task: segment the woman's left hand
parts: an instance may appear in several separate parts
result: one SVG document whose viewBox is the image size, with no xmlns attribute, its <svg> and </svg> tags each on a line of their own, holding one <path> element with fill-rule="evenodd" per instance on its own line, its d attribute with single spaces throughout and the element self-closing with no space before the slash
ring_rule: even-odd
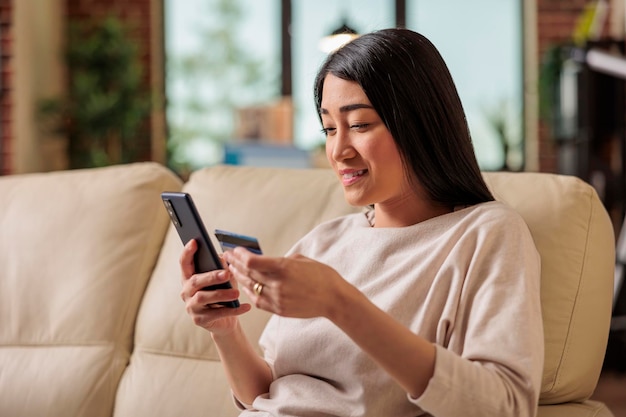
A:
<svg viewBox="0 0 626 417">
<path fill-rule="evenodd" d="M 257 255 L 243 248 L 237 248 L 224 253 L 223 258 L 229 265 L 229 269 L 233 276 L 238 281 L 240 290 L 245 291 L 254 305 L 259 308 L 281 316 L 298 318 L 329 317 L 339 300 L 341 290 L 350 285 L 331 267 L 298 254 L 279 258 Z"/>
</svg>

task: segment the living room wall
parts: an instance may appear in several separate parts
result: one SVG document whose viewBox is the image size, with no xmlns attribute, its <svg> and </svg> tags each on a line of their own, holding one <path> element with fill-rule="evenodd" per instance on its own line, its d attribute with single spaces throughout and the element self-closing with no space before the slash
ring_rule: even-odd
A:
<svg viewBox="0 0 626 417">
<path fill-rule="evenodd" d="M 15 63 L 13 77 L 15 89 L 21 93 L 13 100 L 15 119 L 15 131 L 20 133 L 19 139 L 14 142 L 14 168 L 16 172 L 29 172 L 39 170 L 45 171 L 63 169 L 65 165 L 64 140 L 57 135 L 42 132 L 38 129 L 33 110 L 39 97 L 52 96 L 62 94 L 64 89 L 64 69 L 59 54 L 63 41 L 62 33 L 65 26 L 64 12 L 65 8 L 62 0 L 52 0 L 39 4 L 32 2 L 15 2 L 14 38 L 15 54 L 13 58 Z"/>
<path fill-rule="evenodd" d="M 41 129 L 37 119 L 37 104 L 43 99 L 62 95 L 66 87 L 67 75 L 63 58 L 63 47 L 69 22 L 114 15 L 121 19 L 131 29 L 131 36 L 139 46 L 144 72 L 144 83 L 150 89 L 154 105 L 151 115 L 145 122 L 144 134 L 139 136 L 141 151 L 140 159 L 165 162 L 165 126 L 163 114 L 163 85 L 162 0 L 47 0 L 43 2 L 0 0 L 0 55 L 2 71 L 2 84 L 0 90 L 0 100 L 2 123 L 0 133 L 0 175 L 57 170 L 67 168 L 67 140 L 64 136 Z"/>
<path fill-rule="evenodd" d="M 2 173 L 27 172 L 58 169 L 63 167 L 62 142 L 60 147 L 59 139 L 49 135 L 42 135 L 37 130 L 34 122 L 32 109 L 38 97 L 42 95 L 53 95 L 62 93 L 63 79 L 63 69 L 59 57 L 53 52 L 60 49 L 64 24 L 64 0 L 52 0 L 35 5 L 31 2 L 12 2 L 5 0 L 0 5 L 2 61 L 2 78 L 1 101 L 2 120 L 0 156 L 2 161 Z"/>
</svg>

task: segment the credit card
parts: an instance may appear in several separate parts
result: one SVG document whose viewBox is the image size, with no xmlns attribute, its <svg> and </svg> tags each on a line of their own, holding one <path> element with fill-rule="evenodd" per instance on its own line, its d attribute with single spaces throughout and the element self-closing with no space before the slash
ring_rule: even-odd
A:
<svg viewBox="0 0 626 417">
<path fill-rule="evenodd" d="M 239 246 L 244 247 L 254 253 L 258 254 L 262 254 L 260 246 L 257 239 L 254 237 L 249 236 L 235 233 L 223 230 L 215 229 L 215 235 L 221 246 L 223 251 L 231 250 Z"/>
</svg>

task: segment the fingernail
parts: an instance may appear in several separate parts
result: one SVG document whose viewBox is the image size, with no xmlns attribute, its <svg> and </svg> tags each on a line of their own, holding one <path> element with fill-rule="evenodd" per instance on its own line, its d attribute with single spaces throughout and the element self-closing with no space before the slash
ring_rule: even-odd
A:
<svg viewBox="0 0 626 417">
<path fill-rule="evenodd" d="M 225 279 L 226 277 L 226 272 L 224 270 L 220 270 L 217 275 L 217 278 L 220 279 Z"/>
</svg>

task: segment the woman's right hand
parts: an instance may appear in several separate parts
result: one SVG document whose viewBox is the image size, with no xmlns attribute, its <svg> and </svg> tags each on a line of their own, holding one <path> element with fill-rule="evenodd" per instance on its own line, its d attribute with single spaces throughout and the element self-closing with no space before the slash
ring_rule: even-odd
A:
<svg viewBox="0 0 626 417">
<path fill-rule="evenodd" d="M 235 280 L 231 280 L 231 276 L 227 269 L 216 270 L 204 273 L 195 274 L 194 255 L 197 249 L 197 244 L 195 240 L 191 240 L 185 246 L 180 258 L 181 278 L 182 284 L 181 297 L 186 305 L 186 310 L 195 324 L 213 333 L 228 333 L 236 328 L 237 316 L 248 312 L 251 308 L 251 304 L 242 304 L 237 308 L 228 308 L 216 303 L 237 300 L 240 294 Z M 201 288 L 226 282 L 230 280 L 234 288 L 206 291 Z"/>
</svg>

